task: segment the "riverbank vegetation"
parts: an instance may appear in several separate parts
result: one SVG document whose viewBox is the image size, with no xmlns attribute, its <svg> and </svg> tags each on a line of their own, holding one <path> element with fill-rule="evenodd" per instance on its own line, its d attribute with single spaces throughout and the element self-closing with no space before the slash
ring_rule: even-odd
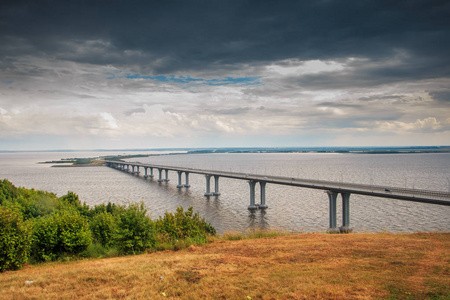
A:
<svg viewBox="0 0 450 300">
<path fill-rule="evenodd" d="M 60 260 L 71 260 L 81 258 L 90 258 L 109 257 L 130 254 L 139 254 L 147 251 L 180 249 L 192 245 L 200 245 L 207 242 L 209 237 L 215 235 L 215 229 L 209 224 L 191 207 L 185 211 L 182 207 L 178 207 L 175 213 L 166 212 L 164 216 L 154 221 L 147 216 L 147 210 L 142 203 L 132 203 L 128 205 L 120 205 L 109 203 L 91 207 L 81 202 L 76 194 L 69 191 L 66 196 L 58 197 L 52 193 L 16 187 L 6 179 L 0 181 L 0 271 L 20 269 L 27 262 L 36 263 Z"/>
</svg>

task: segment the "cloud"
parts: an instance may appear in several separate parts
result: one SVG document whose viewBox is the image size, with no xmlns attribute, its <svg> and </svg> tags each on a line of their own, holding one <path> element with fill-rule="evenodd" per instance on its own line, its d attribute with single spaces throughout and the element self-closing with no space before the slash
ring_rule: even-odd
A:
<svg viewBox="0 0 450 300">
<path fill-rule="evenodd" d="M 287 1 L 281 4 L 271 1 L 227 1 L 202 6 L 199 1 L 189 2 L 179 0 L 166 3 L 162 1 L 135 1 L 129 4 L 123 1 L 62 3 L 58 1 L 48 1 L 44 3 L 20 1 L 6 3 L 1 6 L 3 24 L 0 37 L 10 42 L 0 48 L 2 55 L 10 55 L 34 52 L 56 57 L 60 59 L 95 64 L 111 64 L 117 66 L 131 65 L 143 74 L 168 74 L 178 71 L 189 71 L 213 68 L 235 68 L 244 63 L 258 64 L 295 58 L 301 61 L 344 59 L 351 57 L 370 58 L 381 62 L 398 50 L 407 50 L 417 63 L 434 58 L 448 62 L 447 51 L 450 42 L 446 38 L 449 27 L 447 20 L 450 5 L 444 1 L 431 0 L 415 1 L 397 1 L 395 5 L 377 1 Z"/>
<path fill-rule="evenodd" d="M 422 134 L 421 142 L 441 140 L 450 142 L 448 131 L 450 69 L 449 2 L 436 0 L 400 1 L 390 2 L 374 0 L 362 1 L 268 1 L 244 0 L 216 1 L 206 4 L 202 1 L 77 1 L 71 2 L 18 0 L 0 2 L 0 137 L 14 137 L 25 140 L 32 135 L 48 135 L 65 142 L 73 135 L 85 136 L 95 140 L 109 141 L 123 147 L 121 140 L 153 144 L 159 141 L 172 144 L 171 139 L 194 144 L 203 143 L 210 145 L 207 139 L 248 142 L 296 141 L 298 137 L 308 136 L 310 141 L 336 143 L 341 135 L 347 142 L 353 133 L 354 145 L 374 137 L 407 134 L 410 145 L 418 142 L 413 133 Z"/>
<path fill-rule="evenodd" d="M 450 131 L 450 118 L 448 118 L 442 122 L 438 121 L 435 117 L 429 117 L 421 120 L 417 119 L 415 122 L 407 123 L 399 121 L 387 122 L 376 122 L 376 125 L 378 125 L 378 130 L 391 132 L 400 133 L 407 131 L 418 132 L 425 132 Z"/>
</svg>

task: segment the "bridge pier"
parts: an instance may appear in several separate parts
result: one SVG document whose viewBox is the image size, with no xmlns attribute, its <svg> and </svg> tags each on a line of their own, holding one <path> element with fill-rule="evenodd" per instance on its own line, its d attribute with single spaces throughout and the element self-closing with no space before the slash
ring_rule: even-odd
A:
<svg viewBox="0 0 450 300">
<path fill-rule="evenodd" d="M 259 207 L 255 205 L 255 191 L 256 181 L 251 180 L 249 181 L 250 193 L 250 205 L 248 207 L 249 210 L 253 210 L 258 208 Z"/>
<path fill-rule="evenodd" d="M 268 207 L 265 202 L 265 190 L 266 182 L 262 181 L 260 183 L 260 203 L 259 208 L 263 209 L 268 208 Z"/>
<path fill-rule="evenodd" d="M 189 172 L 185 172 L 185 183 L 184 187 L 188 188 L 190 187 L 189 180 Z"/>
<path fill-rule="evenodd" d="M 249 210 L 258 209 L 258 208 L 263 209 L 268 208 L 268 206 L 265 202 L 265 190 L 266 182 L 264 181 L 259 181 L 260 187 L 260 204 L 255 204 L 255 190 L 256 184 L 258 181 L 251 180 L 249 181 L 250 193 L 250 204 L 248 207 Z"/>
<path fill-rule="evenodd" d="M 182 177 L 183 171 L 177 171 L 178 177 L 178 185 L 175 187 L 180 188 L 187 187 L 185 188 L 189 188 L 190 187 L 189 180 L 189 172 L 184 172 L 185 174 L 185 184 L 182 184 Z"/>
<path fill-rule="evenodd" d="M 327 195 L 328 193 L 329 203 L 329 228 L 327 232 L 330 233 L 336 233 L 340 231 L 336 228 L 336 201 L 338 193 L 336 192 L 330 191 L 326 191 Z"/>
<path fill-rule="evenodd" d="M 170 180 L 168 178 L 168 171 L 170 170 L 166 169 L 164 170 L 165 172 L 165 177 L 164 182 L 169 182 Z"/>
<path fill-rule="evenodd" d="M 150 175 L 148 175 L 149 178 L 153 178 L 154 176 L 153 171 L 153 167 L 150 167 Z"/>
<path fill-rule="evenodd" d="M 164 180 L 162 178 L 162 173 L 163 169 L 158 168 L 159 175 L 158 180 L 158 182 L 163 182 Z"/>
<path fill-rule="evenodd" d="M 175 187 L 180 188 L 184 187 L 184 185 L 182 183 L 182 174 L 183 172 L 181 171 L 177 171 L 178 177 L 178 185 Z"/>
<path fill-rule="evenodd" d="M 212 194 L 216 196 L 220 195 L 219 188 L 219 177 L 218 175 L 214 175 L 215 187 L 215 192 Z"/>
<path fill-rule="evenodd" d="M 336 204 L 337 197 L 339 193 L 334 191 L 325 191 L 328 195 L 329 201 L 329 226 L 328 233 L 338 233 L 336 232 L 344 233 L 348 233 L 352 231 L 352 229 L 350 226 L 350 203 L 349 201 L 350 197 L 350 193 L 341 193 L 342 199 L 342 226 L 337 229 L 336 209 L 337 205 Z"/>
<path fill-rule="evenodd" d="M 206 191 L 204 195 L 205 196 L 211 196 L 214 194 L 210 192 L 210 181 L 211 175 L 205 175 L 206 181 Z"/>
<path fill-rule="evenodd" d="M 348 233 L 352 231 L 352 229 L 350 226 L 350 203 L 349 201 L 350 197 L 350 193 L 341 193 L 342 197 L 342 225 L 339 229 L 341 233 Z"/>
</svg>

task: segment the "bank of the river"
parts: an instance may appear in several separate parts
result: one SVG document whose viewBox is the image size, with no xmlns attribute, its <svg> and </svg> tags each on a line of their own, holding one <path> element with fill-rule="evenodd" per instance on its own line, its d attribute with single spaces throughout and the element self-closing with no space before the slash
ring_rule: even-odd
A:
<svg viewBox="0 0 450 300">
<path fill-rule="evenodd" d="M 307 234 L 259 239 L 230 241 L 218 240 L 201 247 L 193 247 L 179 251 L 170 251 L 106 259 L 46 264 L 0 274 L 0 299 L 49 299 L 53 298 L 102 299 L 120 298 L 125 299 L 334 299 L 450 299 L 450 233 L 416 233 L 412 234 L 360 233 L 344 235 Z"/>
</svg>

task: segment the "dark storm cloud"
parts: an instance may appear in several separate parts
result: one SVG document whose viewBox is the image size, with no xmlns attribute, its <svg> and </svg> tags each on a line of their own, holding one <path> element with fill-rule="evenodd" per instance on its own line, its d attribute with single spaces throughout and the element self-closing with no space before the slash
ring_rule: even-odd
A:
<svg viewBox="0 0 450 300">
<path fill-rule="evenodd" d="M 450 102 L 450 91 L 448 90 L 444 91 L 440 91 L 430 92 L 430 94 L 435 100 L 446 103 L 449 102 Z"/>
<path fill-rule="evenodd" d="M 391 57 L 399 50 L 406 51 L 409 57 L 395 64 L 403 68 L 374 68 L 365 70 L 368 77 L 401 78 L 405 77 L 426 78 L 433 75 L 449 75 L 450 59 L 448 53 L 450 44 L 449 29 L 450 2 L 433 0 L 406 1 L 318 1 L 249 1 L 241 0 L 219 1 L 3 1 L 0 7 L 0 55 L 13 57 L 17 55 L 36 55 L 89 63 L 133 67 L 142 74 L 168 74 L 218 68 L 227 69 L 239 69 L 241 64 L 264 64 L 268 62 L 292 58 L 303 60 L 319 59 L 326 60 L 353 57 L 368 58 L 373 62 L 383 63 L 384 59 Z M 302 79 L 305 84 L 312 84 L 325 78 L 308 77 Z M 362 85 L 366 84 L 363 77 L 357 82 Z"/>
</svg>

